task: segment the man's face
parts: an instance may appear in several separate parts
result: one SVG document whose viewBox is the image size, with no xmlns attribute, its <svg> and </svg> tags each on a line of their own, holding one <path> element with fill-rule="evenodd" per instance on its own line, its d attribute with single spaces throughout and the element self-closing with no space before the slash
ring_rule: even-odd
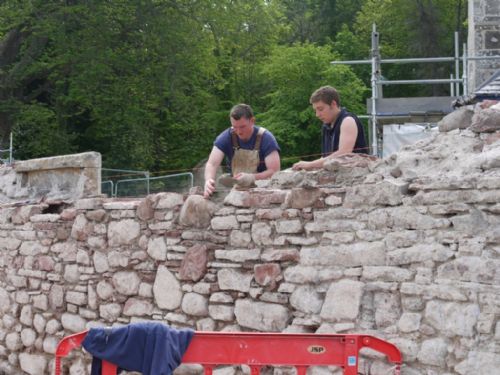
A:
<svg viewBox="0 0 500 375">
<path fill-rule="evenodd" d="M 239 138 L 244 141 L 248 141 L 251 137 L 253 132 L 253 128 L 255 120 L 255 118 L 248 119 L 242 116 L 239 120 L 235 120 L 235 119 L 231 117 L 230 119 L 232 127 L 234 131 L 238 137 Z"/>
<path fill-rule="evenodd" d="M 334 100 L 331 104 L 327 104 L 322 101 L 319 101 L 312 104 L 313 109 L 315 112 L 316 117 L 320 119 L 323 123 L 328 124 L 332 123 L 336 117 L 338 110 L 338 106 Z"/>
</svg>

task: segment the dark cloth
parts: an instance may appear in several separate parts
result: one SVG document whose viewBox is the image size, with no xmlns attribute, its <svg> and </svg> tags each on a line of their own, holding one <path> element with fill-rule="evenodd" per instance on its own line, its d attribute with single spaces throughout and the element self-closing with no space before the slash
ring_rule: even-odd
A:
<svg viewBox="0 0 500 375">
<path fill-rule="evenodd" d="M 332 127 L 330 124 L 323 124 L 322 131 L 322 156 L 325 157 L 339 149 L 339 145 L 342 121 L 347 117 L 352 117 L 356 123 L 358 132 L 356 141 L 354 146 L 353 153 L 357 153 L 368 154 L 369 149 L 368 149 L 364 134 L 363 127 L 359 119 L 353 114 L 345 110 L 347 109 L 342 109 Z"/>
<path fill-rule="evenodd" d="M 177 330 L 161 323 L 134 323 L 126 326 L 114 328 L 91 328 L 81 345 L 93 356 L 91 375 L 101 375 L 102 360 L 113 363 L 123 370 L 140 372 L 144 375 L 170 375 L 178 367 L 187 348 L 194 334 L 193 330 Z"/>
<path fill-rule="evenodd" d="M 266 170 L 265 159 L 268 155 L 275 151 L 281 152 L 279 146 L 273 134 L 267 130 L 266 130 L 262 136 L 259 152 L 259 157 L 260 161 L 256 172 L 261 172 Z M 230 173 L 231 167 L 231 163 L 234 153 L 231 136 L 232 130 L 230 127 L 217 136 L 214 145 L 225 154 L 227 167 Z M 254 130 L 250 139 L 246 143 L 239 139 L 239 148 L 247 150 L 254 150 L 258 131 L 260 127 L 254 125 Z"/>
</svg>

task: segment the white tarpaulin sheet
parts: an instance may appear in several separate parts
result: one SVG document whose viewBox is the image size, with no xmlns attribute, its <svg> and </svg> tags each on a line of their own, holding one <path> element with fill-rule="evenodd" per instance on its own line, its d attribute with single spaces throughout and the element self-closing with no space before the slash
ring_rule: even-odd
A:
<svg viewBox="0 0 500 375">
<path fill-rule="evenodd" d="M 421 124 L 409 123 L 397 124 L 383 125 L 383 156 L 384 158 L 398 152 L 402 146 L 415 143 L 419 140 L 426 138 L 438 130 L 436 123 L 425 123 Z"/>
</svg>

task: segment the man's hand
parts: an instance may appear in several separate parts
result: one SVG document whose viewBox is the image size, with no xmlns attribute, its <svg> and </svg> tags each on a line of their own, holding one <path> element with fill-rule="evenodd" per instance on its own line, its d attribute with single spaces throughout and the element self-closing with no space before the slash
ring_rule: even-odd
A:
<svg viewBox="0 0 500 375">
<path fill-rule="evenodd" d="M 215 183 L 214 179 L 209 179 L 207 180 L 206 180 L 204 188 L 204 198 L 208 198 L 214 193 L 215 189 Z"/>
<path fill-rule="evenodd" d="M 310 170 L 315 168 L 315 167 L 312 162 L 302 161 L 296 162 L 298 163 L 293 164 L 292 169 L 295 170 Z"/>
<path fill-rule="evenodd" d="M 250 187 L 254 184 L 255 180 L 255 176 L 254 174 L 246 173 L 239 173 L 234 177 L 237 181 L 236 187 L 239 188 L 245 188 Z"/>
</svg>

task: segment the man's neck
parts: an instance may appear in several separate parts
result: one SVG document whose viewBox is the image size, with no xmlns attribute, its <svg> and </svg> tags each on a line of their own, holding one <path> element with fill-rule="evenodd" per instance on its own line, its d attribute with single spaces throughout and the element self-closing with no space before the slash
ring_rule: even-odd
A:
<svg viewBox="0 0 500 375">
<path fill-rule="evenodd" d="M 341 110 L 342 109 L 338 109 L 338 110 L 335 114 L 330 124 L 327 124 L 331 127 L 333 127 L 337 120 L 340 114 Z"/>
</svg>

